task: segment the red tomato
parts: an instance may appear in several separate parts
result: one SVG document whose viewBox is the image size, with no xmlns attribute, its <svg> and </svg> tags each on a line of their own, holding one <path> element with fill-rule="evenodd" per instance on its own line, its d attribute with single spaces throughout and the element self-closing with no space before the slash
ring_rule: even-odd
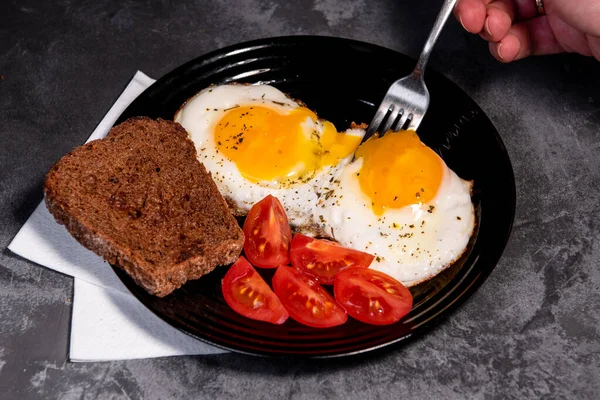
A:
<svg viewBox="0 0 600 400">
<path fill-rule="evenodd" d="M 243 230 L 245 237 L 244 250 L 246 256 L 253 265 L 265 268 L 275 268 L 281 265 L 289 264 L 289 251 L 292 234 L 285 211 L 279 200 L 271 195 L 267 195 L 264 199 L 253 205 L 248 214 L 244 223 Z"/>
<path fill-rule="evenodd" d="M 369 324 L 382 325 L 391 324 L 398 321 L 410 311 L 413 300 L 410 291 L 395 279 L 379 271 L 362 268 L 350 268 L 342 271 L 337 274 L 334 281 L 334 294 L 337 301 L 346 309 L 348 314 L 358 320 Z"/>
<path fill-rule="evenodd" d="M 309 278 L 293 268 L 285 266 L 280 266 L 275 273 L 272 283 L 274 292 L 275 292 L 292 318 L 298 322 L 313 327 L 322 328 L 340 325 L 346 322 L 347 318 L 345 310 L 337 304 L 334 298 L 314 280 Z"/>
<path fill-rule="evenodd" d="M 249 318 L 269 322 L 275 324 L 283 324 L 287 319 L 289 315 L 279 299 L 250 263 L 242 256 L 229 269 L 222 281 L 222 288 L 224 299 L 233 310 L 242 315 Z"/>
<path fill-rule="evenodd" d="M 352 267 L 359 267 L 368 268 L 374 258 L 373 255 L 344 247 L 332 241 L 321 239 L 316 239 L 306 236 L 300 234 L 296 234 L 292 241 L 290 253 L 291 262 L 294 267 L 302 272 L 307 274 L 323 284 L 333 284 L 335 275 L 341 270 Z"/>
</svg>

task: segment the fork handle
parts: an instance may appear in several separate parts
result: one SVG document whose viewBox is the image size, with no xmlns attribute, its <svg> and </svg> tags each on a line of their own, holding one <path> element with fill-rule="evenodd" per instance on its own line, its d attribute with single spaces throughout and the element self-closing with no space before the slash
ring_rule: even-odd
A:
<svg viewBox="0 0 600 400">
<path fill-rule="evenodd" d="M 428 62 L 432 49 L 440 34 L 445 24 L 457 1 L 458 0 L 444 0 L 443 4 L 432 29 L 422 51 L 414 71 L 417 74 L 423 76 L 427 62 Z"/>
</svg>

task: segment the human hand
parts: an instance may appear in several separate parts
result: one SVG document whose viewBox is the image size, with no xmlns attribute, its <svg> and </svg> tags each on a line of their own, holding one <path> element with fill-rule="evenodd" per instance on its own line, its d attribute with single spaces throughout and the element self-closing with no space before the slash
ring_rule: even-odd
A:
<svg viewBox="0 0 600 400">
<path fill-rule="evenodd" d="M 574 52 L 587 56 L 593 56 L 600 61 L 600 0 L 543 0 L 546 15 L 542 15 L 537 11 L 536 0 L 459 0 L 454 10 L 454 15 L 468 32 L 478 34 L 489 43 L 490 53 L 501 62 L 509 62 L 533 55 L 554 54 L 564 52 Z"/>
</svg>

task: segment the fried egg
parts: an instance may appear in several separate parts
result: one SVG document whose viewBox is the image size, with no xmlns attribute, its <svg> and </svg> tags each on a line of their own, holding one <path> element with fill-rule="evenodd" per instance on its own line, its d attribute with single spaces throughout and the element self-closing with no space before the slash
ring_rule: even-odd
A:
<svg viewBox="0 0 600 400">
<path fill-rule="evenodd" d="M 364 130 L 356 129 L 339 132 L 331 122 L 318 118 L 314 112 L 270 85 L 251 85 L 229 84 L 206 88 L 185 103 L 176 114 L 174 119 L 186 129 L 197 148 L 199 160 L 211 174 L 220 191 L 237 215 L 245 215 L 253 205 L 269 194 L 278 198 L 284 206 L 291 225 L 308 233 L 319 233 L 313 229 L 320 225 L 315 223 L 316 207 L 321 187 L 338 175 L 342 168 L 351 161 L 354 152 L 364 135 Z"/>
<path fill-rule="evenodd" d="M 457 176 L 433 150 L 422 143 L 415 131 L 389 132 L 382 137 L 369 139 L 357 149 L 355 160 L 343 168 L 325 196 L 320 199 L 317 211 L 324 230 L 329 230 L 334 239 L 344 246 L 367 252 L 377 256 L 370 267 L 392 276 L 407 286 L 412 286 L 436 275 L 459 258 L 466 249 L 475 226 L 475 211 L 471 200 L 472 182 L 464 180 Z"/>
</svg>

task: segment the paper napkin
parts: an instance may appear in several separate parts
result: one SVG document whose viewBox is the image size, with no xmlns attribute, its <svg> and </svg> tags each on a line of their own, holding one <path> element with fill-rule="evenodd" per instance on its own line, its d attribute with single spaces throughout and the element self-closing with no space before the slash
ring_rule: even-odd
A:
<svg viewBox="0 0 600 400">
<path fill-rule="evenodd" d="M 70 346 L 70 360 L 78 362 L 119 360 L 184 355 L 215 354 L 226 352 L 197 340 L 177 330 L 156 316 L 135 298 L 128 291 L 105 261 L 79 244 L 50 214 L 42 201 L 7 248 L 24 258 L 75 278 Z M 87 141 L 104 137 L 127 106 L 140 94 L 153 83 L 153 79 L 138 71 Z"/>
</svg>

